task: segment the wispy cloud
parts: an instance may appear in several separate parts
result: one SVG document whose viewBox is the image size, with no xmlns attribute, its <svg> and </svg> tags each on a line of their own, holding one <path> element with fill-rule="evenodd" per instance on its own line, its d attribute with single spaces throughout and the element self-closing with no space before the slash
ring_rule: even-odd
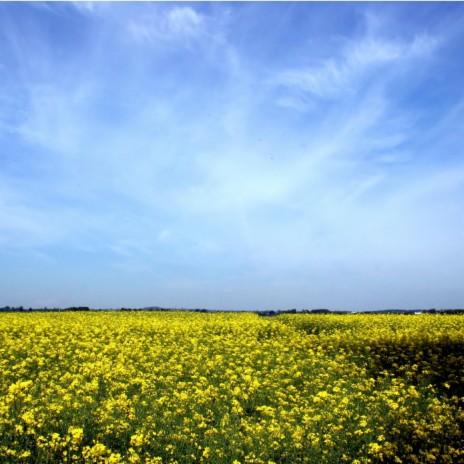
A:
<svg viewBox="0 0 464 464">
<path fill-rule="evenodd" d="M 34 144 L 38 144 L 46 148 L 51 149 L 62 154 L 79 150 L 86 134 L 82 134 L 82 119 L 86 117 L 86 105 L 91 90 L 86 87 L 86 83 L 60 88 L 60 83 L 58 82 L 52 85 L 33 84 L 27 88 L 29 98 L 24 107 L 24 119 L 16 127 L 15 131 L 26 140 Z"/>
<path fill-rule="evenodd" d="M 340 56 L 328 58 L 318 65 L 282 71 L 271 80 L 276 86 L 283 86 L 294 92 L 303 92 L 322 99 L 331 99 L 352 96 L 361 86 L 365 85 L 367 79 L 374 73 L 387 66 L 391 69 L 392 65 L 400 66 L 416 58 L 420 58 L 433 52 L 439 44 L 439 39 L 422 34 L 415 36 L 411 42 L 389 41 L 371 37 L 365 37 L 360 40 L 349 40 L 342 48 Z M 283 99 L 284 105 L 289 97 Z"/>
<path fill-rule="evenodd" d="M 193 9 L 185 6 L 174 6 L 166 10 L 162 9 L 158 9 L 135 21 L 128 21 L 128 28 L 131 34 L 138 40 L 151 42 L 159 40 L 181 40 L 183 41 L 197 37 L 203 33 L 205 26 L 205 18 Z"/>
<path fill-rule="evenodd" d="M 96 9 L 97 5 L 98 6 L 99 2 L 87 1 L 72 1 L 74 2 L 70 2 L 74 8 L 75 8 L 79 11 L 85 13 L 93 13 Z"/>
</svg>

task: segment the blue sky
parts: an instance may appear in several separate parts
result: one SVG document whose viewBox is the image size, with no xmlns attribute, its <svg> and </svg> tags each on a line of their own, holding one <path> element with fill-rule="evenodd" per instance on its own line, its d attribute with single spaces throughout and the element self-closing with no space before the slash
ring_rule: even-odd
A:
<svg viewBox="0 0 464 464">
<path fill-rule="evenodd" d="M 326 308 L 348 310 L 464 307 L 464 7 L 463 3 L 98 3 L 7 3 L 0 3 L 0 305 L 63 307 L 80 304 L 97 308 L 158 306 L 227 309 Z"/>
</svg>

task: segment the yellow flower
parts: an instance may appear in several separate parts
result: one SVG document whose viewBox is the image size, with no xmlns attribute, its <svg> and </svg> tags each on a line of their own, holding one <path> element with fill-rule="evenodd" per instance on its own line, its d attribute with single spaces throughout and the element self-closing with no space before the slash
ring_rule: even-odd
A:
<svg viewBox="0 0 464 464">
<path fill-rule="evenodd" d="M 137 448 L 142 446 L 144 442 L 144 436 L 140 434 L 136 434 L 131 436 L 130 443 L 133 446 Z"/>
<path fill-rule="evenodd" d="M 84 436 L 84 432 L 82 428 L 78 427 L 74 427 L 72 426 L 68 428 L 68 433 L 71 437 L 71 443 L 78 445 L 82 442 Z"/>
</svg>

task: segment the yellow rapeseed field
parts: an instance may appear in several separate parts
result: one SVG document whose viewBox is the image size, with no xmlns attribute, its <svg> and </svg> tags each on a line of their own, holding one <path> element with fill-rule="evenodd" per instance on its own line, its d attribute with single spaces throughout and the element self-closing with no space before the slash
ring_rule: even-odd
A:
<svg viewBox="0 0 464 464">
<path fill-rule="evenodd" d="M 464 463 L 464 411 L 464 317 L 448 315 L 393 316 L 387 315 L 284 315 L 266 319 L 247 313 L 135 312 L 127 313 L 88 312 L 0 314 L 0 463 L 328 463 Z"/>
</svg>

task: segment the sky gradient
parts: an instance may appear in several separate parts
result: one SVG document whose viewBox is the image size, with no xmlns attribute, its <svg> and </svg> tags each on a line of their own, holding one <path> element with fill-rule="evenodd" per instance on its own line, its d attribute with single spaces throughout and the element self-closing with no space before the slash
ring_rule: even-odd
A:
<svg viewBox="0 0 464 464">
<path fill-rule="evenodd" d="M 464 308 L 464 5 L 460 3 L 90 3 L 7 3 L 0 3 L 0 306 L 49 307 L 85 306 L 107 308 L 151 306 L 245 310 L 321 308 L 356 310 L 396 308 Z"/>
</svg>

